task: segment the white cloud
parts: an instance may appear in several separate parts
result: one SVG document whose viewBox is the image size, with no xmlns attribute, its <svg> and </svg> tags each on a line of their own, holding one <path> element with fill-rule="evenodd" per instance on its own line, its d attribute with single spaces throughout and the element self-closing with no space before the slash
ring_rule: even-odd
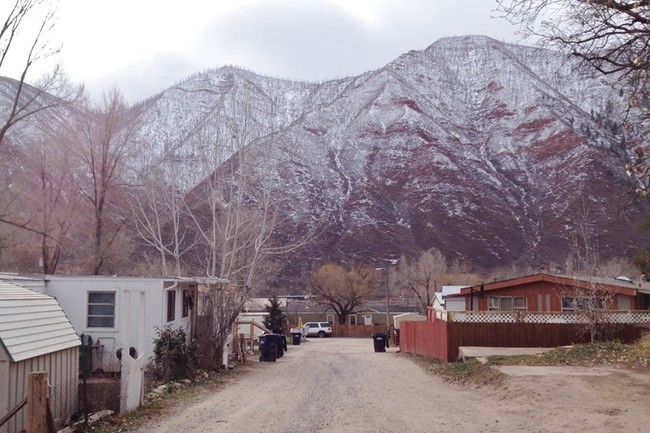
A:
<svg viewBox="0 0 650 433">
<path fill-rule="evenodd" d="M 109 2 L 81 0 L 62 0 L 58 37 L 64 42 L 62 62 L 73 80 L 86 82 L 88 89 L 95 95 L 115 86 L 121 89 L 129 100 L 134 101 L 147 97 L 195 72 L 230 64 L 240 66 L 264 75 L 316 81 L 357 74 L 380 67 L 407 51 L 423 49 L 441 37 L 468 34 L 483 34 L 499 39 L 515 41 L 514 30 L 506 21 L 491 18 L 496 2 L 487 0 L 317 0 L 116 0 Z"/>
</svg>

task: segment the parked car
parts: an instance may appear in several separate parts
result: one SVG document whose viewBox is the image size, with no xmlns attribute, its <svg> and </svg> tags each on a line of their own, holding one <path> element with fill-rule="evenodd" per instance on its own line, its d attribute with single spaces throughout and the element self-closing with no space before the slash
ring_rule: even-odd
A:
<svg viewBox="0 0 650 433">
<path fill-rule="evenodd" d="M 333 331 L 330 322 L 307 322 L 302 326 L 306 331 L 306 336 L 311 337 L 316 336 L 320 338 L 323 338 L 327 336 L 331 336 Z"/>
</svg>

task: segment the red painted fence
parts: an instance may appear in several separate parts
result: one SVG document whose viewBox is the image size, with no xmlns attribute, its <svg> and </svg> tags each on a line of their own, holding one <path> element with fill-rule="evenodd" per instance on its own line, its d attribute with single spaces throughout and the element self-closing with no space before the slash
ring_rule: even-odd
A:
<svg viewBox="0 0 650 433">
<path fill-rule="evenodd" d="M 448 362 L 456 361 L 459 356 L 458 349 L 462 346 L 501 347 L 557 347 L 565 345 L 588 342 L 590 338 L 583 325 L 571 323 L 501 323 L 453 322 L 440 319 L 434 316 L 430 316 L 428 321 L 418 322 L 400 322 L 400 351 L 408 353 L 413 353 L 431 357 Z M 625 342 L 635 341 L 640 338 L 643 329 L 635 324 L 608 324 L 608 336 L 604 339 Z"/>
<path fill-rule="evenodd" d="M 428 356 L 445 361 L 449 360 L 448 347 L 448 341 L 447 322 L 434 318 L 432 322 L 428 321 L 400 322 L 400 351 L 410 353 L 414 353 L 420 355 Z"/>
</svg>

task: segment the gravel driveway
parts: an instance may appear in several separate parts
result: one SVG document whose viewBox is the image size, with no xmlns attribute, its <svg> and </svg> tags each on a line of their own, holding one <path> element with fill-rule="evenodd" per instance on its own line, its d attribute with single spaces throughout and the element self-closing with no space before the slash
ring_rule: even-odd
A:
<svg viewBox="0 0 650 433">
<path fill-rule="evenodd" d="M 348 433 L 363 432 L 458 432 L 462 433 L 497 432 L 645 432 L 650 418 L 645 408 L 648 400 L 648 383 L 630 391 L 639 401 L 630 403 L 630 396 L 619 393 L 612 401 L 594 396 L 594 387 L 575 387 L 586 395 L 570 395 L 572 388 L 565 375 L 560 378 L 560 389 L 564 387 L 563 404 L 553 404 L 553 396 L 537 393 L 535 387 L 527 388 L 527 381 L 519 376 L 512 387 L 469 389 L 446 383 L 439 378 L 425 373 L 420 367 L 391 348 L 385 353 L 374 353 L 372 339 L 328 339 L 311 339 L 299 346 L 289 346 L 287 354 L 274 363 L 257 363 L 250 371 L 220 390 L 203 398 L 174 408 L 168 415 L 142 427 L 139 432 L 206 432 L 295 433 L 332 432 Z M 588 398 L 594 400 L 593 407 L 576 400 Z M 571 376 L 571 380 L 585 380 L 585 376 Z M 551 390 L 553 384 L 540 384 Z M 604 384 L 603 376 L 597 381 Z"/>
</svg>

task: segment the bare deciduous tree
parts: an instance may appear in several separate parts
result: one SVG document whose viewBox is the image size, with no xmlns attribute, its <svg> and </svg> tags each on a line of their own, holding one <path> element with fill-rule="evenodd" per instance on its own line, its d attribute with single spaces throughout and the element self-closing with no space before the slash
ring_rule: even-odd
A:
<svg viewBox="0 0 650 433">
<path fill-rule="evenodd" d="M 0 86 L 0 94 L 10 102 L 8 107 L 0 111 L 0 147 L 2 147 L 7 132 L 15 125 L 42 111 L 72 104 L 81 96 L 83 87 L 74 88 L 70 85 L 61 67 L 57 65 L 47 74 L 42 75 L 32 86 L 28 84 L 34 69 L 44 62 L 50 60 L 59 53 L 59 48 L 51 45 L 48 35 L 56 23 L 56 0 L 15 0 L 0 5 L 0 16 L 5 18 L 0 23 L 0 75 L 7 70 L 12 63 L 20 66 L 19 77 L 15 80 L 7 80 L 4 86 Z M 32 28 L 33 23 L 39 24 Z M 21 51 L 25 47 L 25 52 Z"/>
<path fill-rule="evenodd" d="M 197 318 L 196 339 L 200 355 L 200 367 L 206 369 L 216 369 L 223 366 L 222 355 L 232 330 L 232 326 L 242 309 L 248 297 L 248 292 L 238 287 L 226 284 L 220 285 L 206 285 L 202 284 L 199 288 L 198 313 Z"/>
<path fill-rule="evenodd" d="M 616 303 L 616 295 L 614 290 L 609 286 L 603 283 L 595 277 L 591 277 L 586 280 L 576 278 L 574 284 L 569 288 L 565 287 L 560 289 L 562 308 L 563 311 L 570 311 L 576 313 L 581 318 L 580 322 L 579 332 L 588 335 L 591 343 L 615 334 L 615 330 L 619 328 L 619 324 L 611 322 L 607 319 L 606 310 L 614 307 Z"/>
<path fill-rule="evenodd" d="M 383 280 L 382 272 L 374 268 L 365 266 L 355 266 L 348 270 L 341 265 L 333 264 L 326 264 L 313 273 L 310 278 L 308 285 L 311 292 L 314 296 L 317 303 L 330 307 L 338 317 L 339 324 L 345 324 L 348 315 L 354 312 L 368 300 L 377 294 Z"/>
<path fill-rule="evenodd" d="M 5 204 L 0 211 L 0 222 L 13 226 L 29 235 L 25 238 L 36 236 L 39 240 L 38 252 L 34 251 L 32 263 L 40 263 L 40 270 L 47 275 L 56 271 L 65 243 L 69 241 L 69 235 L 76 220 L 77 198 L 70 174 L 69 157 L 59 144 L 61 138 L 56 131 L 44 127 L 40 132 L 39 138 L 19 146 L 8 146 L 5 150 L 12 149 L 12 158 L 6 158 L 7 169 L 12 176 L 11 187 L 0 193 L 2 200 Z"/>
<path fill-rule="evenodd" d="M 161 172 L 157 171 L 154 173 L 150 173 L 143 183 L 133 188 L 130 201 L 134 217 L 135 227 L 141 239 L 158 253 L 161 266 L 161 275 L 169 275 L 168 259 L 172 258 L 174 274 L 178 276 L 183 275 L 182 256 L 196 246 L 197 241 L 191 229 L 191 221 L 184 221 L 183 218 L 186 214 L 186 206 L 183 193 L 172 184 L 168 183 Z"/>
<path fill-rule="evenodd" d="M 497 11 L 503 14 L 508 20 L 521 26 L 523 34 L 528 36 L 533 35 L 541 38 L 545 45 L 556 47 L 582 59 L 602 73 L 620 75 L 628 84 L 632 84 L 646 95 L 650 81 L 650 5 L 649 1 L 619 0 L 497 0 Z"/>
<path fill-rule="evenodd" d="M 432 305 L 434 294 L 438 289 L 438 285 L 442 283 L 448 269 L 447 260 L 438 249 L 432 248 L 421 253 L 416 260 L 408 261 L 404 256 L 399 262 L 397 273 L 397 278 L 398 284 L 407 287 L 410 292 L 416 297 L 418 303 L 418 307 L 422 313 L 426 313 L 428 307 Z"/>
<path fill-rule="evenodd" d="M 235 106 L 230 109 L 238 114 L 237 120 L 222 119 L 217 112 L 212 123 L 194 136 L 202 143 L 197 148 L 203 150 L 204 171 L 207 175 L 206 179 L 189 193 L 187 213 L 194 222 L 203 242 L 202 246 L 206 252 L 205 267 L 207 275 L 226 279 L 242 287 L 251 287 L 261 263 L 267 258 L 294 250 L 313 238 L 313 233 L 307 233 L 299 240 L 279 245 L 274 243 L 273 235 L 279 226 L 284 223 L 279 211 L 283 198 L 276 189 L 270 162 L 268 161 L 269 147 L 273 145 L 272 135 L 262 137 L 248 105 Z M 226 128 L 227 133 L 214 133 L 213 128 Z"/>
<path fill-rule="evenodd" d="M 497 0 L 498 5 L 497 10 L 511 22 L 521 25 L 522 33 L 528 36 L 533 35 L 541 39 L 543 45 L 557 48 L 581 59 L 585 63 L 606 75 L 613 75 L 621 86 L 621 92 L 630 93 L 629 105 L 631 109 L 640 108 L 646 116 L 650 115 L 648 110 L 650 87 L 650 5 L 649 1 L 619 0 Z M 633 190 L 639 195 L 650 198 L 650 153 L 647 145 L 637 147 L 631 162 L 626 165 L 626 169 L 634 182 Z"/>
<path fill-rule="evenodd" d="M 583 204 L 582 208 L 576 213 L 573 229 L 572 246 L 565 263 L 565 273 L 579 277 L 574 278 L 574 284 L 569 288 L 562 288 L 560 294 L 563 311 L 574 311 L 582 317 L 582 324 L 581 331 L 589 335 L 591 342 L 595 342 L 602 333 L 612 330 L 613 324 L 608 324 L 603 312 L 614 304 L 616 295 L 610 286 L 603 284 L 600 276 L 602 275 L 601 262 L 598 245 L 598 235 L 591 216 L 591 210 L 588 206 Z"/>
<path fill-rule="evenodd" d="M 584 205 L 575 215 L 571 240 L 571 248 L 565 260 L 565 271 L 569 274 L 587 276 L 595 276 L 599 274 L 600 258 L 596 229 L 592 219 L 590 209 Z"/>
<path fill-rule="evenodd" d="M 93 228 L 91 253 L 89 271 L 93 274 L 100 274 L 105 264 L 105 260 L 110 254 L 110 250 L 125 222 L 125 218 L 119 210 L 117 202 L 123 177 L 124 164 L 133 151 L 134 137 L 140 125 L 139 120 L 129 108 L 118 91 L 114 89 L 103 96 L 103 104 L 99 106 L 86 105 L 82 112 L 78 114 L 71 132 L 71 142 L 70 150 L 77 160 L 74 179 L 80 193 L 90 206 L 92 213 Z"/>
</svg>

